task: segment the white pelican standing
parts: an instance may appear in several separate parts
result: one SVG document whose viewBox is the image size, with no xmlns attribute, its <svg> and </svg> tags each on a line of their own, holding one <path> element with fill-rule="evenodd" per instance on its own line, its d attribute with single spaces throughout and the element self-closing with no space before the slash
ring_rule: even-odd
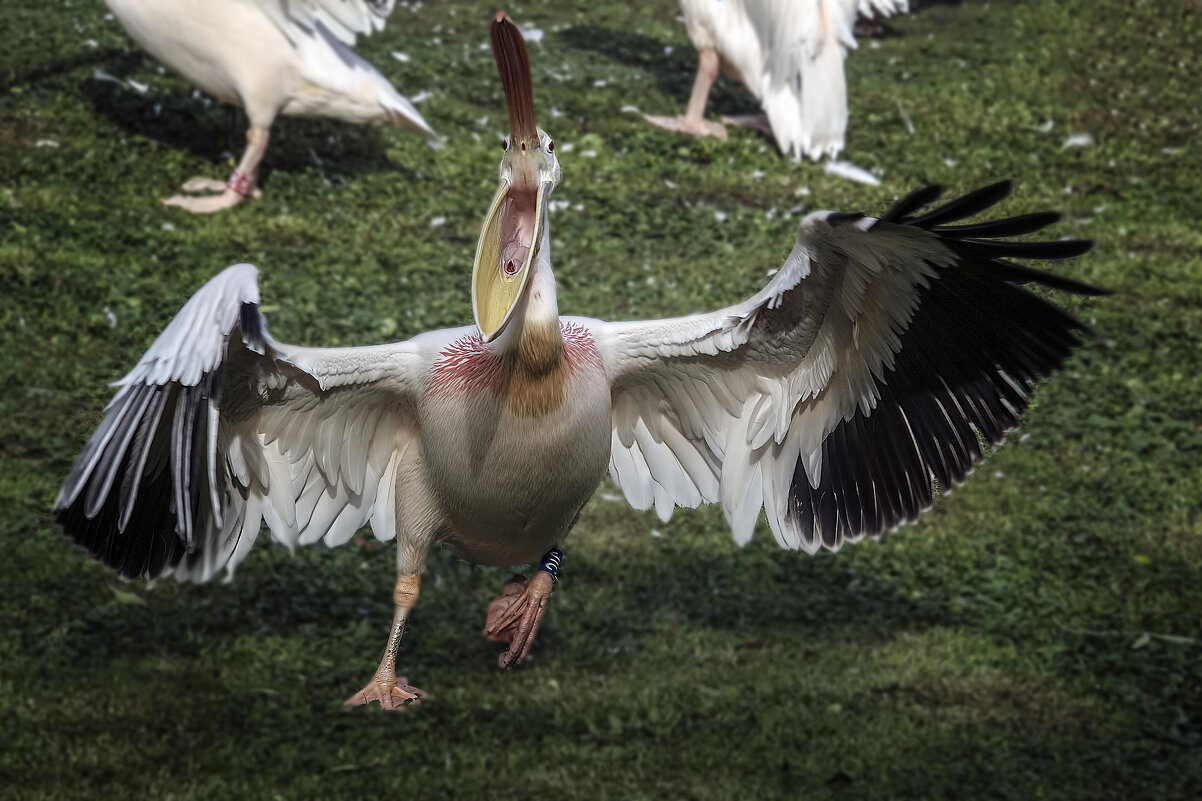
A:
<svg viewBox="0 0 1202 801">
<path fill-rule="evenodd" d="M 357 36 L 381 29 L 396 0 L 105 0 L 115 17 L 134 40 L 160 61 L 212 97 L 245 108 L 249 121 L 247 146 L 238 165 L 227 181 L 197 177 L 183 184 L 184 193 L 211 193 L 203 196 L 176 195 L 162 202 L 198 213 L 214 212 L 237 205 L 246 195 L 259 196 L 258 169 L 268 144 L 271 124 L 277 115 L 329 117 L 360 124 L 389 123 L 437 142 L 437 136 L 417 110 L 375 68 L 352 51 Z"/>
<path fill-rule="evenodd" d="M 126 577 L 175 576 L 202 582 L 242 561 L 265 521 L 274 539 L 285 544 L 343 544 L 368 523 L 378 539 L 398 541 L 394 623 L 382 661 L 372 681 L 348 702 L 398 707 L 418 695 L 396 672 L 395 657 L 431 547 L 443 543 L 470 561 L 500 567 L 542 562 L 533 580 L 512 582 L 490 606 L 486 635 L 509 644 L 500 665 L 522 662 L 540 625 L 566 536 L 607 470 L 637 509 L 655 508 L 666 521 L 674 507 L 720 502 L 740 544 L 749 540 L 762 507 L 780 545 L 811 552 L 874 536 L 914 519 L 934 502 L 934 485 L 953 487 L 1017 419 L 1034 384 L 1068 359 L 1083 326 L 1063 310 L 1017 285 L 1029 282 L 1077 293 L 1100 293 L 1094 287 L 1010 262 L 1008 258 L 1059 259 L 1082 254 L 1090 242 L 1009 242 L 997 238 L 1039 231 L 1058 217 L 1046 212 L 966 225 L 949 225 L 998 203 L 1010 188 L 999 183 L 922 214 L 940 190 L 920 189 L 880 218 L 820 211 L 805 218 L 796 247 L 768 286 L 747 301 L 705 315 L 622 323 L 559 315 L 551 266 L 548 199 L 561 177 L 553 142 L 535 123 L 529 62 L 516 26 L 499 14 L 490 32 L 509 108 L 511 132 L 500 168 L 500 184 L 482 229 L 473 271 L 474 326 L 428 332 L 401 343 L 342 349 L 298 347 L 273 340 L 260 309 L 255 267 L 243 264 L 227 268 L 192 297 L 126 378 L 55 500 L 55 513 L 69 536 Z"/>
<path fill-rule="evenodd" d="M 843 149 L 848 117 L 847 92 L 843 63 L 848 50 L 856 46 L 853 29 L 858 14 L 887 16 L 908 10 L 908 0 L 680 0 L 686 29 L 699 54 L 698 68 L 685 115 L 676 117 L 643 115 L 648 122 L 670 130 L 726 140 L 725 124 L 703 119 L 709 93 L 721 69 L 740 81 L 761 103 L 766 117 L 728 118 L 724 121 L 770 130 L 781 152 L 799 160 L 803 155 L 813 159 L 836 155 Z"/>
</svg>

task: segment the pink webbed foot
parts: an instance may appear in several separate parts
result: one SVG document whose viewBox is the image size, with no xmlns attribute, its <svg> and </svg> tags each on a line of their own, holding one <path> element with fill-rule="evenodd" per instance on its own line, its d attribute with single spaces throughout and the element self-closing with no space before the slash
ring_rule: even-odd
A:
<svg viewBox="0 0 1202 801">
<path fill-rule="evenodd" d="M 552 589 L 552 576 L 547 572 L 539 571 L 531 581 L 522 575 L 516 575 L 504 585 L 501 595 L 490 602 L 484 633 L 486 638 L 509 645 L 509 649 L 498 656 L 498 667 L 505 668 L 519 664 L 526 658 L 541 624 Z"/>
<path fill-rule="evenodd" d="M 366 705 L 374 701 L 379 702 L 382 708 L 388 710 L 402 710 L 408 705 L 418 703 L 425 694 L 421 689 L 408 685 L 405 677 L 385 677 L 377 676 L 362 689 L 344 702 L 346 706 Z"/>
<path fill-rule="evenodd" d="M 184 192 L 202 196 L 177 195 L 161 200 L 164 205 L 181 208 L 192 213 L 212 213 L 236 206 L 248 195 L 258 199 L 262 194 L 255 181 L 237 169 L 226 183 L 209 178 L 195 177 L 186 182 L 182 188 Z M 201 193 L 214 193 L 205 195 Z"/>
<path fill-rule="evenodd" d="M 727 133 L 724 125 L 720 122 L 715 122 L 702 119 L 692 120 L 684 116 L 668 117 L 643 114 L 645 121 L 667 130 L 699 136 L 712 136 L 722 141 L 727 141 Z"/>
</svg>

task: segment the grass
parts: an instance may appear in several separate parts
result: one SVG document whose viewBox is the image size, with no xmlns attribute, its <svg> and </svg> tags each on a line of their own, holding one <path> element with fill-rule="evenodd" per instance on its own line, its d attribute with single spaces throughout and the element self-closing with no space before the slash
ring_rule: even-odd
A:
<svg viewBox="0 0 1202 801">
<path fill-rule="evenodd" d="M 735 130 L 727 144 L 668 136 L 621 107 L 673 114 L 684 107 L 695 58 L 671 1 L 522 3 L 507 10 L 547 34 L 532 50 L 540 116 L 560 144 L 567 207 L 552 217 L 561 310 L 621 320 L 708 309 L 751 294 L 792 247 L 800 212 L 812 206 L 872 212 L 925 181 L 965 190 L 1007 176 L 1021 185 L 1006 211 L 1064 210 L 1057 234 L 1096 238 L 1097 251 L 1055 270 L 1117 290 L 1113 299 L 1061 299 L 1099 334 L 1038 393 L 1021 431 L 916 526 L 867 544 L 813 557 L 778 550 L 764 528 L 745 550 L 735 547 L 718 509 L 680 511 L 668 526 L 615 500 L 608 485 L 584 511 L 533 662 L 515 673 L 495 670 L 496 647 L 479 636 L 487 601 L 508 575 L 436 553 L 402 658 L 406 674 L 432 696 L 402 716 L 339 707 L 372 671 L 390 619 L 391 549 L 285 550 L 260 544 L 229 585 L 123 584 L 60 537 L 48 513 L 54 494 L 120 378 L 198 285 L 234 261 L 257 263 L 272 333 L 286 341 L 325 345 L 375 343 L 470 321 L 469 268 L 478 226 L 492 192 L 504 111 L 485 37 L 491 5 L 448 2 L 395 11 L 390 26 L 359 48 L 407 93 L 432 92 L 420 109 L 449 142 L 441 153 L 395 131 L 280 120 L 268 156 L 264 199 L 218 217 L 188 217 L 153 202 L 195 173 L 225 176 L 242 144 L 242 123 L 139 52 L 96 2 L 11 1 L 0 8 L 0 487 L 0 785 L 11 799 L 458 798 L 669 799 L 1198 798 L 1202 793 L 1202 200 L 1200 21 L 1191 3 L 1096 0 L 930 4 L 892 24 L 901 35 L 864 43 L 848 62 L 853 117 L 846 158 L 881 172 L 881 187 L 859 186 L 781 159 L 758 133 Z M 721 79 L 710 112 L 745 112 L 754 104 L 738 85 Z M 146 94 L 93 77 L 97 70 L 150 85 Z M 1093 147 L 1062 147 L 1078 131 L 1092 135 Z"/>
</svg>

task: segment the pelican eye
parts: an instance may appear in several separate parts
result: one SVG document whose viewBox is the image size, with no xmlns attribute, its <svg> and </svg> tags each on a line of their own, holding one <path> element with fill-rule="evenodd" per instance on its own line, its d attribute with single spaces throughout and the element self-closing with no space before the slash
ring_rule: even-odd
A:
<svg viewBox="0 0 1202 801">
<path fill-rule="evenodd" d="M 554 143 L 552 140 L 548 140 L 547 147 L 547 153 L 554 153 Z"/>
<path fill-rule="evenodd" d="M 507 151 L 509 146 L 509 139 L 507 138 L 503 138 L 502 141 L 502 147 L 504 151 Z"/>
</svg>

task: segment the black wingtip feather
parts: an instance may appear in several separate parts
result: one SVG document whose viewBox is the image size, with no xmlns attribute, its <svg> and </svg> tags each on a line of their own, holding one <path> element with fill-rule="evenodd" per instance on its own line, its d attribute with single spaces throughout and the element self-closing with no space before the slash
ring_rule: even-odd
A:
<svg viewBox="0 0 1202 801">
<path fill-rule="evenodd" d="M 859 212 L 834 212 L 827 216 L 826 221 L 829 225 L 836 226 L 855 223 L 865 218 L 866 214 Z"/>
<path fill-rule="evenodd" d="M 951 226 L 941 226 L 931 229 L 942 236 L 995 238 L 1025 235 L 1039 231 L 1060 221 L 1062 217 L 1061 213 L 1048 211 L 1025 214 L 1013 217 L 976 223 Z"/>
<path fill-rule="evenodd" d="M 266 321 L 257 304 L 250 302 L 244 302 L 240 308 L 239 324 L 244 344 L 252 351 L 259 354 L 263 354 L 265 349 L 266 331 Z"/>
<path fill-rule="evenodd" d="M 223 373 L 220 367 L 204 375 L 197 386 L 161 385 L 135 385 L 108 412 L 117 416 L 111 423 L 103 422 L 81 456 L 64 486 L 79 488 L 53 512 L 65 535 L 125 578 L 155 578 L 178 565 L 190 550 L 201 550 L 212 523 L 205 453 L 208 437 L 209 403 L 218 403 Z M 111 425 L 118 429 L 107 443 L 92 444 Z M 95 446 L 103 450 L 89 469 Z M 126 409 L 140 410 L 138 414 L 125 414 Z"/>
<path fill-rule="evenodd" d="M 1011 194 L 1013 187 L 1013 181 L 1004 180 L 968 193 L 939 207 L 924 215 L 903 221 L 907 224 L 929 228 L 976 215 L 999 203 Z"/>
<path fill-rule="evenodd" d="M 1114 294 L 1114 290 L 1086 283 L 1002 259 L 995 259 L 981 267 L 998 276 L 1002 280 L 1012 283 L 1038 283 L 1048 288 L 1086 296 L 1108 296 Z"/>
<path fill-rule="evenodd" d="M 883 215 L 881 219 L 888 222 L 901 222 L 912 213 L 923 207 L 935 202 L 945 191 L 943 185 L 931 184 L 914 191 L 900 200 Z"/>
<path fill-rule="evenodd" d="M 186 551 L 185 543 L 174 532 L 175 522 L 170 500 L 172 494 L 167 473 L 147 477 L 141 488 L 142 497 L 135 514 L 123 531 L 118 527 L 119 501 L 116 493 L 110 493 L 94 517 L 84 513 L 83 502 L 79 498 L 54 512 L 55 519 L 68 537 L 94 557 L 125 578 L 156 578 L 179 563 Z"/>
<path fill-rule="evenodd" d="M 971 261 L 1008 281 L 1020 283 L 1039 283 L 1050 288 L 1082 295 L 1101 296 L 1112 294 L 1111 290 L 1005 261 L 1009 258 L 1043 260 L 1064 260 L 1078 257 L 1092 250 L 1096 244 L 1091 240 L 1068 239 L 1042 242 L 1002 241 L 1006 237 L 1033 234 L 1061 220 L 1062 216 L 1055 212 L 1037 212 L 999 219 L 959 225 L 946 224 L 978 214 L 999 203 L 1010 195 L 1014 186 L 1011 180 L 1003 180 L 968 193 L 919 216 L 910 216 L 938 199 L 944 190 L 941 186 L 933 185 L 919 189 L 899 201 L 880 220 L 885 222 L 928 229 L 963 260 Z"/>
<path fill-rule="evenodd" d="M 1089 240 L 1078 240 L 1070 239 L 1050 241 L 1030 241 L 1010 242 L 972 237 L 970 238 L 957 238 L 962 248 L 971 246 L 980 247 L 982 256 L 986 258 L 1010 257 L 1043 260 L 1065 260 L 1077 257 L 1092 250 L 1093 242 Z"/>
<path fill-rule="evenodd" d="M 984 454 L 982 443 L 996 445 L 1018 422 L 1036 382 L 1061 368 L 1088 328 L 1069 313 L 1019 285 L 1028 283 L 1083 295 L 1110 295 L 1109 290 L 1008 261 L 1007 257 L 1046 260 L 1072 259 L 1091 250 L 1092 241 L 1005 242 L 997 238 L 1034 233 L 1061 219 L 1059 214 L 1044 212 L 957 226 L 944 225 L 982 212 L 1009 196 L 1013 183 L 1002 181 L 972 192 L 919 216 L 911 216 L 940 196 L 942 188 L 929 185 L 905 197 L 880 219 L 884 222 L 929 229 L 957 258 L 945 266 L 932 265 L 936 278 L 915 288 L 918 306 L 902 331 L 893 364 L 876 384 L 879 394 L 875 408 L 867 416 L 860 411 L 840 422 L 822 443 L 822 476 L 817 489 L 811 486 L 802 460 L 794 468 L 786 522 L 808 547 L 834 547 L 914 521 L 933 502 L 935 481 L 944 491 L 964 480 Z"/>
</svg>

